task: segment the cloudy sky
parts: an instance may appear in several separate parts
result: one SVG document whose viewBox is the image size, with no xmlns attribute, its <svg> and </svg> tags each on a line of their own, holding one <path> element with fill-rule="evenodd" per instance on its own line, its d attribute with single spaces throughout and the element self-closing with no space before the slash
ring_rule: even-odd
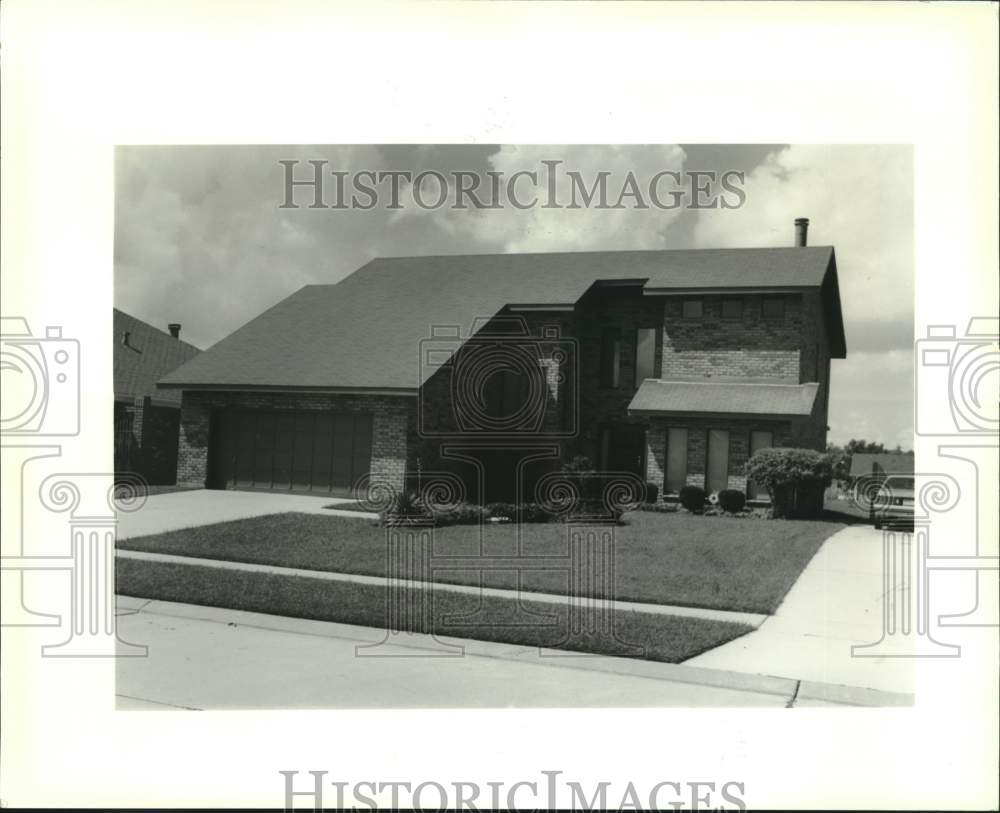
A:
<svg viewBox="0 0 1000 813">
<path fill-rule="evenodd" d="M 913 229 L 911 152 L 908 147 L 765 145 L 547 146 L 446 145 L 298 146 L 124 147 L 117 150 L 116 175 L 115 306 L 157 326 L 181 321 L 185 339 L 205 349 L 305 284 L 337 282 L 375 256 L 607 249 L 790 246 L 795 216 L 810 217 L 809 244 L 836 246 L 849 358 L 833 363 L 829 440 L 840 443 L 854 437 L 912 448 Z M 297 177 L 309 177 L 308 160 L 328 160 L 327 168 L 343 171 L 438 171 L 450 179 L 457 170 L 472 173 L 538 171 L 540 193 L 546 189 L 546 159 L 563 161 L 556 182 L 557 200 L 569 200 L 567 170 L 580 172 L 589 185 L 603 170 L 614 199 L 630 170 L 642 185 L 660 171 L 745 171 L 745 202 L 741 208 L 636 208 L 631 197 L 621 209 L 578 208 L 422 209 L 402 190 L 400 208 L 390 209 L 387 193 L 373 209 L 310 209 L 311 193 L 296 190 L 297 209 L 283 209 L 285 168 L 278 161 L 298 159 Z M 429 180 L 425 201 L 437 198 L 436 182 Z M 332 183 L 325 188 L 328 204 L 335 198 Z M 520 199 L 530 199 L 533 191 L 525 184 Z M 660 198 L 668 202 L 668 182 Z"/>
</svg>

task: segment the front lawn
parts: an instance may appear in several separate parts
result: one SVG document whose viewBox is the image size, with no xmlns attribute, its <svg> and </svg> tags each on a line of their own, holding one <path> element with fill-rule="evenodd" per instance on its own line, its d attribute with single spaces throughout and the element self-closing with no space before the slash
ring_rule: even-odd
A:
<svg viewBox="0 0 1000 813">
<path fill-rule="evenodd" d="M 614 617 L 613 634 L 600 635 L 571 629 L 567 605 L 529 601 L 518 602 L 493 595 L 479 596 L 437 590 L 430 599 L 429 613 L 410 612 L 392 616 L 402 630 L 446 636 L 679 663 L 752 631 L 749 625 L 709 619 L 635 612 L 617 612 Z M 115 564 L 118 592 L 127 595 L 387 629 L 388 625 L 385 586 L 279 574 L 214 568 L 205 566 L 119 558 Z"/>
<path fill-rule="evenodd" d="M 772 614 L 824 540 L 844 526 L 836 522 L 738 519 L 696 516 L 681 512 L 670 514 L 635 512 L 626 515 L 627 524 L 616 527 L 616 599 Z M 186 556 L 378 576 L 386 574 L 385 530 L 365 521 L 346 517 L 285 513 L 198 527 L 118 541 L 120 548 Z M 506 525 L 488 525 L 483 529 L 481 555 L 479 526 L 459 525 L 435 529 L 435 556 L 516 556 L 517 527 Z M 522 525 L 521 556 L 566 556 L 566 526 L 558 523 Z M 544 571 L 522 571 L 520 585 L 523 590 L 562 594 L 568 590 L 568 575 L 562 568 Z M 483 586 L 512 589 L 518 587 L 518 573 L 509 570 L 484 572 Z M 434 581 L 479 585 L 480 572 L 468 570 L 435 571 Z"/>
</svg>

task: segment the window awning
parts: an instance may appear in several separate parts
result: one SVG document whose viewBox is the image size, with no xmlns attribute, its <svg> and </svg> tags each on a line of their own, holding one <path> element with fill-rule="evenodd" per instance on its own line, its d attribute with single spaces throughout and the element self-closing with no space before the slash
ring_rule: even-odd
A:
<svg viewBox="0 0 1000 813">
<path fill-rule="evenodd" d="M 808 417 L 811 413 L 819 387 L 818 383 L 795 384 L 774 382 L 645 379 L 628 407 L 629 414 L 638 415 L 740 415 L 781 418 Z"/>
</svg>

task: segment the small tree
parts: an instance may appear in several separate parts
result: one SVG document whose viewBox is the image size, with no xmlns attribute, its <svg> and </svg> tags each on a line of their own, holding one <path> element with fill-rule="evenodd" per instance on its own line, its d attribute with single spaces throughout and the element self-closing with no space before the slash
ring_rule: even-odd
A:
<svg viewBox="0 0 1000 813">
<path fill-rule="evenodd" d="M 746 472 L 749 478 L 767 490 L 771 500 L 774 517 L 795 517 L 818 513 L 822 508 L 823 493 L 832 481 L 832 465 L 828 456 L 810 449 L 782 448 L 767 448 L 756 452 L 746 464 Z"/>
</svg>

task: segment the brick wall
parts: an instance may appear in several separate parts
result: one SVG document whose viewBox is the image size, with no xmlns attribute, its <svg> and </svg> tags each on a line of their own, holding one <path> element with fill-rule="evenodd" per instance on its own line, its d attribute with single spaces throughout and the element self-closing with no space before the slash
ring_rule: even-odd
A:
<svg viewBox="0 0 1000 813">
<path fill-rule="evenodd" d="M 210 442 L 210 427 L 212 410 L 229 408 L 275 410 L 323 411 L 341 413 L 364 413 L 373 415 L 371 473 L 373 478 L 385 481 L 397 489 L 402 489 L 406 472 L 407 448 L 407 427 L 415 407 L 414 398 L 402 396 L 231 392 L 184 391 L 182 398 L 177 469 L 177 483 L 204 487 L 207 483 Z"/>
<path fill-rule="evenodd" d="M 722 296 L 697 296 L 703 303 L 703 316 L 686 320 L 682 315 L 683 296 L 664 296 L 661 378 L 729 376 L 779 378 L 798 380 L 800 369 L 800 345 L 802 338 L 803 310 L 802 296 L 785 294 L 786 305 L 784 319 L 764 319 L 761 312 L 762 295 L 745 295 L 742 318 L 725 320 L 722 316 Z"/>
<path fill-rule="evenodd" d="M 655 417 L 650 419 L 647 434 L 648 449 L 646 479 L 657 484 L 662 495 L 665 489 L 666 459 L 666 447 L 669 428 L 685 428 L 688 434 L 687 455 L 687 485 L 706 487 L 708 432 L 712 429 L 721 429 L 729 431 L 728 488 L 746 491 L 747 482 L 744 469 L 749 456 L 750 436 L 753 431 L 772 431 L 774 447 L 789 445 L 792 429 L 790 422 L 746 419 L 727 419 L 661 418 Z"/>
<path fill-rule="evenodd" d="M 639 287 L 597 287 L 583 297 L 577 307 L 576 332 L 580 353 L 579 439 L 578 452 L 591 458 L 595 465 L 600 465 L 601 428 L 612 423 L 627 423 L 648 426 L 646 419 L 628 416 L 627 409 L 641 382 L 636 381 L 636 349 L 637 331 L 642 328 L 658 330 L 654 356 L 653 371 L 660 368 L 663 345 L 661 332 L 664 322 L 664 302 L 662 298 L 643 296 Z M 617 387 L 602 386 L 601 377 L 601 352 L 602 336 L 606 327 L 617 327 L 620 335 L 619 382 Z"/>
</svg>

